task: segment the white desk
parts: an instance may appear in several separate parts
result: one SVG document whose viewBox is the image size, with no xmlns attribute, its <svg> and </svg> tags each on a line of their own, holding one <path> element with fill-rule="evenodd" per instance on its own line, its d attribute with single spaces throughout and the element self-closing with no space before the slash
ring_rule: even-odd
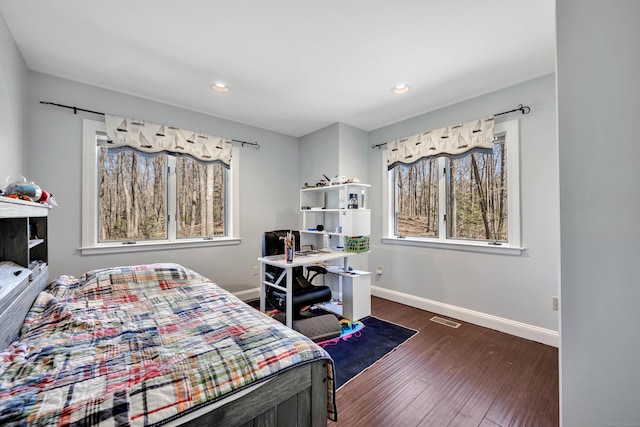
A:
<svg viewBox="0 0 640 427">
<path fill-rule="evenodd" d="M 284 258 L 284 255 L 278 255 L 258 258 L 260 265 L 260 279 L 261 283 L 260 290 L 260 311 L 265 312 L 266 292 L 266 286 L 272 286 L 282 291 L 286 292 L 286 325 L 291 328 L 293 323 L 292 302 L 292 268 L 300 266 L 304 266 L 321 262 L 342 259 L 344 271 L 347 271 L 348 265 L 348 257 L 354 253 L 342 251 L 334 251 L 322 249 L 317 252 L 319 253 L 300 255 L 297 252 L 292 263 L 287 263 Z M 268 282 L 265 277 L 265 267 L 267 264 L 284 269 L 281 275 L 277 278 L 275 283 Z M 284 288 L 281 284 L 283 278 L 286 278 Z"/>
</svg>

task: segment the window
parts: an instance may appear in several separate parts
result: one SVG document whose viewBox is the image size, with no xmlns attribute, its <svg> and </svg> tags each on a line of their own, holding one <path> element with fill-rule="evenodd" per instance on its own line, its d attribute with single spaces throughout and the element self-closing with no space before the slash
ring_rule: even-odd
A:
<svg viewBox="0 0 640 427">
<path fill-rule="evenodd" d="M 428 158 L 419 161 L 410 166 L 397 166 L 391 171 L 393 175 L 395 192 L 394 202 L 395 220 L 395 236 L 437 237 L 439 228 L 438 209 L 438 159 Z"/>
<path fill-rule="evenodd" d="M 132 149 L 113 149 L 106 146 L 99 137 L 97 145 L 98 157 L 97 163 L 99 188 L 98 207 L 99 216 L 98 227 L 99 242 L 154 240 L 153 239 L 167 239 L 167 155 L 154 155 L 142 153 Z"/>
<path fill-rule="evenodd" d="M 149 250 L 153 247 L 161 248 L 167 245 L 192 246 L 240 243 L 237 237 L 237 188 L 238 150 L 233 148 L 233 161 L 230 170 L 217 163 L 205 164 L 187 156 L 177 156 L 165 153 L 144 153 L 128 147 L 114 148 L 107 146 L 104 123 L 84 119 L 83 172 L 83 216 L 82 253 Z"/>
<path fill-rule="evenodd" d="M 385 243 L 393 243 L 432 246 L 445 246 L 476 250 L 501 250 L 520 253 L 520 246 L 518 132 L 517 120 L 495 124 L 493 152 L 473 152 L 454 157 L 424 158 L 410 165 L 399 165 L 389 171 L 385 189 L 388 214 L 385 219 Z"/>
<path fill-rule="evenodd" d="M 219 163 L 209 164 L 203 164 L 191 158 L 185 157 L 177 157 L 176 162 L 177 188 L 177 238 L 226 236 L 226 182 L 228 178 L 228 170 Z"/>
<path fill-rule="evenodd" d="M 495 243 L 500 242 L 507 242 L 506 224 L 508 219 L 506 210 L 508 195 L 506 188 L 507 167 L 506 160 L 506 150 L 504 138 L 495 138 L 493 153 L 471 153 L 456 159 L 445 159 L 446 191 L 448 205 L 446 221 L 447 227 L 447 234 L 448 238 L 491 241 Z"/>
</svg>

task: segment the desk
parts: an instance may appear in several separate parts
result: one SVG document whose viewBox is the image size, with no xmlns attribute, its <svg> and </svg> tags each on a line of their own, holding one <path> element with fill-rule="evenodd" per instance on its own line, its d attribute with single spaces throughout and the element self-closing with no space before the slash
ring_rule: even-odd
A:
<svg viewBox="0 0 640 427">
<path fill-rule="evenodd" d="M 370 272 L 355 269 L 347 272 L 337 267 L 331 267 L 326 270 L 333 276 L 337 278 L 340 289 L 341 303 L 337 305 L 332 303 L 317 304 L 319 307 L 350 320 L 355 321 L 371 315 L 371 297 Z"/>
<path fill-rule="evenodd" d="M 284 258 L 284 255 L 277 255 L 257 258 L 260 263 L 260 279 L 261 283 L 260 290 L 260 310 L 265 313 L 266 299 L 266 286 L 271 286 L 286 292 L 286 325 L 291 328 L 293 323 L 292 302 L 292 268 L 300 266 L 304 266 L 317 263 L 342 259 L 344 271 L 347 271 L 348 265 L 348 257 L 354 253 L 342 251 L 333 251 L 324 249 L 316 251 L 312 254 L 296 254 L 292 263 L 287 263 Z M 265 265 L 270 265 L 284 269 L 274 284 L 266 280 L 265 275 Z M 286 287 L 279 285 L 285 277 Z"/>
</svg>

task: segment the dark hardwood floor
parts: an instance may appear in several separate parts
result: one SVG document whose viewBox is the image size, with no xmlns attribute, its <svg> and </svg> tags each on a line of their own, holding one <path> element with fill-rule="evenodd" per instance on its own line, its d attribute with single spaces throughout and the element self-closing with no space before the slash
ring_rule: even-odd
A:
<svg viewBox="0 0 640 427">
<path fill-rule="evenodd" d="M 378 298 L 372 297 L 372 315 L 420 331 L 415 336 L 360 375 L 342 387 L 337 393 L 338 423 L 329 422 L 329 427 L 382 426 L 458 426 L 462 427 L 559 426 L 559 397 L 558 352 L 556 348 L 463 322 L 457 330 L 428 320 L 435 314 Z"/>
</svg>

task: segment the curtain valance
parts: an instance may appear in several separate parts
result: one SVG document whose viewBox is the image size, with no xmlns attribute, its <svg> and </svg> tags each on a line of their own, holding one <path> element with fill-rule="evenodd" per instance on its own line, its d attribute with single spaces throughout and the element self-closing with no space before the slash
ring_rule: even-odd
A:
<svg viewBox="0 0 640 427">
<path fill-rule="evenodd" d="M 129 147 L 144 152 L 151 153 L 166 152 L 181 155 L 187 155 L 203 162 L 221 162 L 228 168 L 231 163 L 231 152 L 232 144 L 230 140 L 215 136 L 147 122 L 140 120 L 105 115 L 105 121 L 108 147 Z"/>
<path fill-rule="evenodd" d="M 389 170 L 400 164 L 409 165 L 423 158 L 439 156 L 457 156 L 473 150 L 493 150 L 493 140 L 494 116 L 490 117 L 479 119 L 410 136 L 388 143 L 387 158 L 387 165 Z"/>
</svg>

